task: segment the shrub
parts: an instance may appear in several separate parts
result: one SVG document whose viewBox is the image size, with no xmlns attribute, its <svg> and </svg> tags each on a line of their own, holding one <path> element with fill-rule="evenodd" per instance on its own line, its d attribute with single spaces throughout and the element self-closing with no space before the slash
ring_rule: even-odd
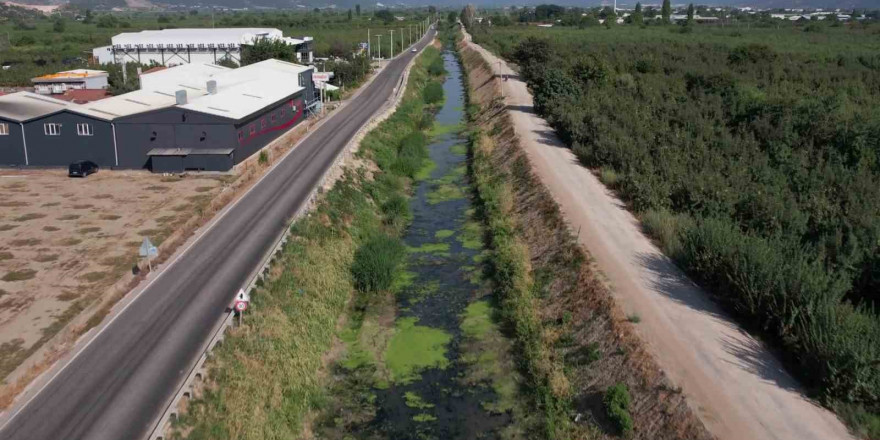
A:
<svg viewBox="0 0 880 440">
<path fill-rule="evenodd" d="M 400 143 L 396 160 L 393 167 L 393 171 L 399 174 L 412 178 L 421 169 L 424 159 L 428 158 L 427 143 L 427 136 L 421 132 L 413 132 L 403 138 Z"/>
<path fill-rule="evenodd" d="M 384 216 L 385 223 L 397 229 L 401 229 L 408 223 L 411 216 L 411 213 L 408 200 L 402 194 L 393 194 L 389 199 L 382 204 L 381 209 Z"/>
<path fill-rule="evenodd" d="M 430 105 L 437 104 L 443 101 L 444 94 L 443 91 L 441 82 L 432 81 L 425 86 L 423 93 L 423 98 L 426 103 Z"/>
<path fill-rule="evenodd" d="M 265 164 L 268 163 L 268 155 L 265 150 L 259 152 L 258 162 L 261 164 Z"/>
<path fill-rule="evenodd" d="M 351 270 L 353 275 L 356 288 L 364 292 L 373 292 L 390 289 L 394 278 L 395 272 L 404 259 L 406 250 L 400 239 L 381 234 L 368 239 L 355 253 Z"/>
<path fill-rule="evenodd" d="M 622 383 L 617 383 L 607 389 L 604 398 L 604 402 L 607 415 L 623 435 L 629 435 L 633 429 L 633 423 L 631 415 L 629 412 L 630 401 L 630 397 L 627 386 Z"/>
<path fill-rule="evenodd" d="M 434 76 L 440 76 L 445 75 L 446 71 L 442 58 L 437 57 L 432 60 L 428 67 L 428 71 L 429 75 Z"/>
</svg>

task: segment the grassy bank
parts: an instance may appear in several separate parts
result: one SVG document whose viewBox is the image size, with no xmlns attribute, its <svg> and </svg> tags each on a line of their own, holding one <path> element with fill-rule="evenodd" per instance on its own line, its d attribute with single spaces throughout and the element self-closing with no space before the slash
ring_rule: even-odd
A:
<svg viewBox="0 0 880 440">
<path fill-rule="evenodd" d="M 369 292 L 387 287 L 387 272 L 394 272 L 402 249 L 397 238 L 408 220 L 406 200 L 413 171 L 424 165 L 424 143 L 403 139 L 431 125 L 421 92 L 429 80 L 426 67 L 440 55 L 436 49 L 428 48 L 412 67 L 405 95 L 396 112 L 367 135 L 361 144 L 360 161 L 348 170 L 310 215 L 294 224 L 290 238 L 272 265 L 269 279 L 254 292 L 245 325 L 233 330 L 209 360 L 210 383 L 176 424 L 174 438 L 207 439 L 287 439 L 300 437 L 312 413 L 328 404 L 325 367 L 341 318 L 354 295 L 357 305 L 369 297 Z M 363 289 L 356 294 L 355 284 Z"/>
<path fill-rule="evenodd" d="M 471 129 L 471 175 L 476 185 L 483 218 L 488 226 L 492 274 L 507 332 L 515 336 L 520 371 L 526 376 L 530 395 L 542 415 L 542 438 L 613 438 L 619 436 L 644 439 L 711 438 L 689 408 L 679 390 L 673 388 L 644 349 L 632 328 L 632 324 L 615 306 L 609 292 L 591 266 L 589 257 L 570 234 L 557 206 L 540 181 L 532 173 L 528 159 L 519 144 L 490 68 L 478 53 L 464 48 L 461 57 L 469 78 Z"/>
</svg>

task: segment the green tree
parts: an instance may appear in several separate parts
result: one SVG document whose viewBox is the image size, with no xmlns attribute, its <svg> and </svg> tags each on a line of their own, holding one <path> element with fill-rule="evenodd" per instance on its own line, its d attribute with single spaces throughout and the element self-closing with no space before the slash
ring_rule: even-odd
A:
<svg viewBox="0 0 880 440">
<path fill-rule="evenodd" d="M 670 0 L 663 0 L 662 6 L 661 9 L 661 14 L 664 25 L 665 24 L 670 22 L 671 14 L 671 7 Z"/>
<path fill-rule="evenodd" d="M 225 57 L 219 60 L 216 64 L 220 66 L 231 68 L 235 68 L 239 67 L 238 63 L 237 63 L 233 60 L 231 58 Z"/>
<path fill-rule="evenodd" d="M 57 33 L 61 33 L 65 32 L 66 27 L 66 23 L 62 17 L 58 17 L 54 20 L 53 27 L 53 31 Z"/>
<path fill-rule="evenodd" d="M 381 20 L 386 24 L 387 24 L 395 20 L 393 13 L 389 9 L 385 9 L 374 12 L 374 17 Z"/>
<path fill-rule="evenodd" d="M 473 26 L 475 19 L 476 15 L 476 11 L 474 5 L 469 4 L 461 11 L 461 20 L 465 27 L 470 30 Z"/>
<path fill-rule="evenodd" d="M 687 9 L 687 18 L 688 24 L 691 24 L 694 20 L 694 7 L 693 3 L 690 3 Z"/>
<path fill-rule="evenodd" d="M 639 25 L 643 25 L 643 14 L 641 2 L 637 2 L 634 12 L 630 17 L 632 24 Z"/>
<path fill-rule="evenodd" d="M 351 9 L 349 9 L 347 13 L 347 19 L 348 21 L 352 21 L 353 17 L 353 14 Z"/>
<path fill-rule="evenodd" d="M 360 4 L 357 4 L 355 7 L 356 14 L 357 16 L 361 16 L 361 8 Z"/>
<path fill-rule="evenodd" d="M 281 60 L 291 61 L 295 61 L 295 53 L 293 47 L 280 40 L 261 39 L 251 45 L 243 46 L 241 60 L 242 65 L 247 65 L 273 58 Z"/>
<path fill-rule="evenodd" d="M 447 20 L 451 23 L 456 23 L 458 16 L 458 14 L 454 11 L 450 11 L 447 16 Z"/>
<path fill-rule="evenodd" d="M 85 16 L 83 20 L 84 25 L 85 24 L 90 24 L 93 22 L 94 18 L 91 9 L 87 9 L 85 12 Z"/>
<path fill-rule="evenodd" d="M 160 23 L 170 23 L 171 21 L 170 17 L 166 15 L 162 14 L 157 18 L 157 22 Z"/>
</svg>

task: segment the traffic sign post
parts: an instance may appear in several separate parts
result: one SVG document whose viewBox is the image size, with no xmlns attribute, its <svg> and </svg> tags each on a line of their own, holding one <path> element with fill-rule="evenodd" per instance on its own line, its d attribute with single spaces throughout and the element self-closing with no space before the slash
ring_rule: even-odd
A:
<svg viewBox="0 0 880 440">
<path fill-rule="evenodd" d="M 151 259 L 158 256 L 158 251 L 157 247 L 152 244 L 149 238 L 145 237 L 139 249 L 139 256 L 147 259 L 149 271 L 152 272 Z"/>
<path fill-rule="evenodd" d="M 236 297 L 234 304 L 234 311 L 238 312 L 239 318 L 239 326 L 241 326 L 244 312 L 247 308 L 249 304 L 249 296 L 244 289 L 240 289 L 240 290 Z"/>
</svg>

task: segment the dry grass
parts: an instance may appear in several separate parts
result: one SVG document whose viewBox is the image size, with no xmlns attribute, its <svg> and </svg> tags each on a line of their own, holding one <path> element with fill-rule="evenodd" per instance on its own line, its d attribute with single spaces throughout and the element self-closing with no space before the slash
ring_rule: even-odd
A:
<svg viewBox="0 0 880 440">
<path fill-rule="evenodd" d="M 13 219 L 13 221 L 20 222 L 24 222 L 28 221 L 42 218 L 46 217 L 46 214 L 38 213 L 28 213 Z"/>
<path fill-rule="evenodd" d="M 26 269 L 21 270 L 17 270 L 8 272 L 2 277 L 2 281 L 11 282 L 22 281 L 32 279 L 36 276 L 36 270 Z"/>
</svg>

